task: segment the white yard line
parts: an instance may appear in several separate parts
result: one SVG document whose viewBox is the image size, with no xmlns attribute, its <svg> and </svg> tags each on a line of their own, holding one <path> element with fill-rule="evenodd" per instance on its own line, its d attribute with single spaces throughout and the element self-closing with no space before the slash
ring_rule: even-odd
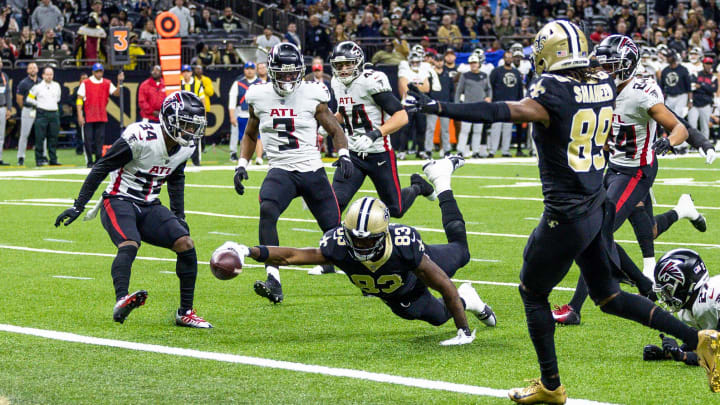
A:
<svg viewBox="0 0 720 405">
<path fill-rule="evenodd" d="M 66 243 L 74 243 L 74 242 L 70 240 L 58 239 L 48 238 L 44 238 L 43 240 L 51 242 Z"/>
<path fill-rule="evenodd" d="M 137 351 L 177 356 L 283 370 L 337 377 L 350 378 L 381 383 L 475 395 L 502 398 L 507 398 L 507 390 L 499 389 L 448 382 L 378 373 L 352 369 L 331 367 L 270 359 L 215 352 L 203 351 L 192 349 L 101 338 L 57 331 L 24 327 L 6 324 L 0 324 L 0 331 L 11 333 L 34 336 L 53 340 L 105 347 L 111 347 Z M 599 402 L 579 399 L 575 400 L 570 399 L 568 404 L 603 404 Z"/>
<path fill-rule="evenodd" d="M 86 280 L 92 280 L 95 278 L 83 277 L 70 276 L 60 275 L 54 275 L 53 278 L 66 279 Z"/>
</svg>

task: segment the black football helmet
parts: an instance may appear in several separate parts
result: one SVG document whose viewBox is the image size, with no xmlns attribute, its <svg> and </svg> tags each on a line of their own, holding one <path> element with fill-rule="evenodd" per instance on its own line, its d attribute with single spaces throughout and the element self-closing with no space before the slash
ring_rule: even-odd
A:
<svg viewBox="0 0 720 405">
<path fill-rule="evenodd" d="M 362 72 L 365 61 L 364 52 L 354 41 L 343 41 L 336 45 L 333 50 L 330 59 L 331 70 L 334 76 L 343 84 L 347 86 L 355 80 Z"/>
<path fill-rule="evenodd" d="M 709 279 L 707 268 L 697 252 L 689 249 L 676 249 L 668 252 L 657 262 L 654 272 L 654 285 L 653 289 L 660 301 L 664 303 L 671 311 L 676 312 L 686 305 L 695 291 L 701 288 Z"/>
<path fill-rule="evenodd" d="M 283 97 L 292 94 L 301 82 L 305 72 L 305 67 L 303 55 L 297 47 L 291 43 L 281 43 L 272 47 L 268 55 L 268 75 L 276 92 Z"/>
<path fill-rule="evenodd" d="M 177 143 L 181 146 L 188 146 L 193 141 L 199 140 L 204 134 L 207 122 L 206 120 L 204 103 L 193 93 L 188 91 L 177 91 L 172 93 L 164 99 L 159 116 L 161 126 L 166 134 Z"/>
<path fill-rule="evenodd" d="M 621 35 L 610 35 L 601 42 L 596 48 L 594 52 L 598 62 L 603 69 L 609 74 L 614 75 L 616 86 L 632 78 L 637 70 L 639 58 L 639 51 L 637 46 L 629 37 Z"/>
</svg>

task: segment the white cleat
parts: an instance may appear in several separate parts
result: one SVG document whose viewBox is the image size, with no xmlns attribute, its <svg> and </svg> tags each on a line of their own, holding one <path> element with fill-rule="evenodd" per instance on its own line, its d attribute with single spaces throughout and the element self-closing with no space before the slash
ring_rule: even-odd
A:
<svg viewBox="0 0 720 405">
<path fill-rule="evenodd" d="M 700 232 L 704 232 L 707 230 L 705 217 L 696 210 L 694 203 L 690 194 L 682 194 L 673 210 L 675 210 L 679 219 L 685 218 L 689 219 L 692 225 Z"/>
<path fill-rule="evenodd" d="M 474 314 L 481 322 L 487 326 L 492 327 L 496 326 L 496 317 L 491 307 L 484 303 L 470 283 L 465 283 L 458 287 L 458 292 L 460 296 L 465 302 L 466 310 Z"/>
<path fill-rule="evenodd" d="M 465 160 L 459 156 L 452 156 L 437 160 L 433 160 L 427 163 L 423 167 L 423 171 L 430 182 L 435 186 L 436 192 L 438 195 L 442 192 L 450 189 L 450 181 L 452 173 L 458 168 L 464 166 Z"/>
<path fill-rule="evenodd" d="M 308 271 L 309 276 L 310 275 L 315 275 L 332 274 L 336 273 L 336 271 L 333 265 L 317 265 Z"/>
<path fill-rule="evenodd" d="M 176 325 L 181 326 L 195 328 L 203 328 L 207 329 L 212 328 L 212 325 L 201 317 L 197 315 L 194 309 L 187 310 L 182 316 L 176 312 Z"/>
</svg>

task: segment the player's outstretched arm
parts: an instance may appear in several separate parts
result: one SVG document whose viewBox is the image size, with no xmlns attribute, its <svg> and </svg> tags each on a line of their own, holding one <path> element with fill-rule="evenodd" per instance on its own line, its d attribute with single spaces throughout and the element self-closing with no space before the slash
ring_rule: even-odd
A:
<svg viewBox="0 0 720 405">
<path fill-rule="evenodd" d="M 686 128 L 688 132 L 687 142 L 693 147 L 705 153 L 706 161 L 707 164 L 712 164 L 716 157 L 714 146 L 708 139 L 704 137 L 700 131 L 690 125 L 688 121 L 681 117 L 673 111 L 669 110 Z"/>
<path fill-rule="evenodd" d="M 294 248 L 284 247 L 262 246 L 255 246 L 250 248 L 250 257 L 257 261 L 276 266 L 299 265 L 315 265 L 330 264 L 319 248 Z"/>
<path fill-rule="evenodd" d="M 667 138 L 659 138 L 653 145 L 653 149 L 658 154 L 663 154 L 669 151 L 671 147 L 679 145 L 688 139 L 688 131 L 685 125 L 679 121 L 675 114 L 663 103 L 657 103 L 648 110 L 648 114 L 670 134 Z"/>
<path fill-rule="evenodd" d="M 56 218 L 55 224 L 56 228 L 62 224 L 66 226 L 73 222 L 84 210 L 86 204 L 90 200 L 97 189 L 110 172 L 120 168 L 132 161 L 133 157 L 129 144 L 121 137 L 116 141 L 102 158 L 97 161 L 86 178 L 82 186 L 79 194 L 72 207 L 67 209 Z"/>
<path fill-rule="evenodd" d="M 470 333 L 463 305 L 456 287 L 444 271 L 426 255 L 423 255 L 420 263 L 415 272 L 419 279 L 423 281 L 427 286 L 441 293 L 446 306 L 452 315 L 457 329 L 462 329 Z"/>
</svg>

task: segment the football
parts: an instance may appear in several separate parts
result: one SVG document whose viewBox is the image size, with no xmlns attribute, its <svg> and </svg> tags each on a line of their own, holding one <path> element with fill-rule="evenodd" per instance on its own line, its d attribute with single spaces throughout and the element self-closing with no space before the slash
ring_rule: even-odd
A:
<svg viewBox="0 0 720 405">
<path fill-rule="evenodd" d="M 233 278 L 242 272 L 242 261 L 237 251 L 231 247 L 225 244 L 214 251 L 210 261 L 210 267 L 212 272 L 215 277 L 221 280 L 228 280 Z"/>
</svg>

